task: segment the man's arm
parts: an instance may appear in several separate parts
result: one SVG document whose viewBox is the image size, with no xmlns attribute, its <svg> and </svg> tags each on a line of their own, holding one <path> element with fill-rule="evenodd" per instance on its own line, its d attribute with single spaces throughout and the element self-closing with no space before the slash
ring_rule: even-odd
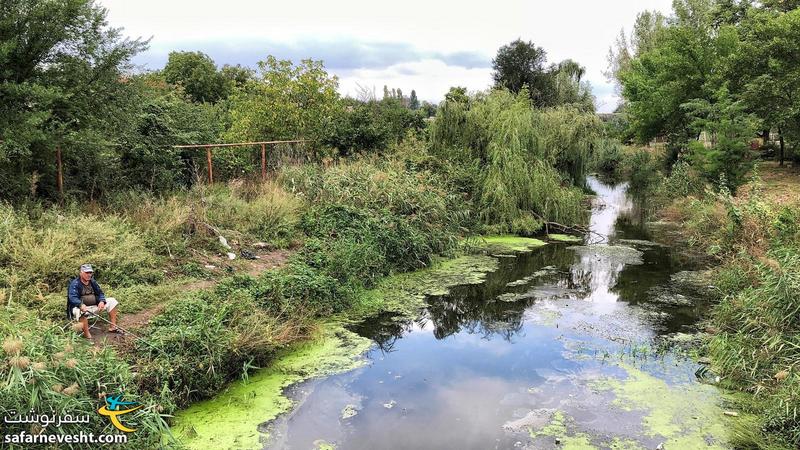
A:
<svg viewBox="0 0 800 450">
<path fill-rule="evenodd" d="M 70 283 L 68 287 L 68 302 L 70 308 L 76 307 L 80 307 L 81 301 L 77 288 L 77 279 L 73 279 Z"/>
</svg>

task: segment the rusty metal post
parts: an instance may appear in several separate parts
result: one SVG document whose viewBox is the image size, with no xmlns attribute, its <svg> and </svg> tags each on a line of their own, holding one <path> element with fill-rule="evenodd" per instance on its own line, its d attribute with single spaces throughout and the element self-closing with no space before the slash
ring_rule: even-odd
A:
<svg viewBox="0 0 800 450">
<path fill-rule="evenodd" d="M 262 180 L 266 180 L 266 144 L 262 143 L 261 146 L 261 166 Z"/>
<path fill-rule="evenodd" d="M 61 146 L 57 144 L 56 149 L 57 175 L 57 185 L 61 200 L 63 201 L 64 196 L 63 179 L 63 172 L 62 155 Z"/>
<path fill-rule="evenodd" d="M 213 169 L 212 162 L 211 149 L 210 147 L 206 148 L 207 163 L 207 167 L 209 184 L 213 184 Z"/>
</svg>

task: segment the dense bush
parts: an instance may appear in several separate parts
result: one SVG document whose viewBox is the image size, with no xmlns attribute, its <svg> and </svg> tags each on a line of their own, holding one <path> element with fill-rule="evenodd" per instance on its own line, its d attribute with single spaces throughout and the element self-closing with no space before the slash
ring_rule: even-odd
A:
<svg viewBox="0 0 800 450">
<path fill-rule="evenodd" d="M 149 326 L 146 338 L 137 341 L 136 362 L 140 372 L 137 378 L 141 390 L 155 392 L 167 389 L 177 406 L 184 406 L 192 400 L 209 397 L 215 394 L 227 383 L 254 368 L 267 363 L 277 350 L 304 335 L 307 331 L 297 315 L 292 322 L 282 321 L 278 315 L 268 315 L 259 308 L 258 301 L 249 290 L 230 282 L 216 291 L 199 294 L 171 303 L 165 312 L 155 317 Z"/>
<path fill-rule="evenodd" d="M 592 160 L 590 166 L 593 170 L 601 173 L 605 175 L 613 176 L 618 174 L 618 171 L 621 171 L 624 157 L 622 147 L 620 143 L 611 139 L 601 139 L 596 142 L 592 156 Z"/>
<path fill-rule="evenodd" d="M 656 156 L 652 153 L 644 149 L 639 149 L 626 159 L 626 171 L 628 174 L 630 189 L 634 192 L 641 195 L 651 195 L 658 186 L 661 180 L 662 176 L 660 172 L 661 163 Z"/>
<path fill-rule="evenodd" d="M 382 122 L 370 105 L 359 102 L 355 103 L 344 108 L 341 114 L 337 115 L 323 135 L 321 142 L 338 150 L 339 156 L 348 156 L 360 152 L 373 151 L 385 149 L 389 141 L 391 131 L 386 123 Z"/>
</svg>

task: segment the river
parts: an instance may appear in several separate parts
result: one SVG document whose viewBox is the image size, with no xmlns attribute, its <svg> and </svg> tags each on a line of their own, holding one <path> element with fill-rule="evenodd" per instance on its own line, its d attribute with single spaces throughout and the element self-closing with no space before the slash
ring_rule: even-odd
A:
<svg viewBox="0 0 800 450">
<path fill-rule="evenodd" d="M 725 430 L 716 389 L 697 380 L 698 364 L 688 357 L 682 343 L 696 331 L 696 321 L 706 305 L 679 281 L 687 278 L 668 248 L 651 242 L 637 209 L 627 194 L 627 184 L 610 185 L 589 177 L 589 187 L 597 193 L 592 208 L 589 233 L 582 243 L 552 243 L 516 257 L 500 256 L 500 266 L 482 284 L 456 287 L 447 295 L 428 297 L 426 312 L 416 320 L 400 321 L 379 317 L 353 329 L 375 342 L 365 367 L 329 377 L 302 382 L 288 391 L 298 405 L 289 413 L 262 428 L 272 436 L 266 448 L 303 449 L 326 447 L 349 449 L 632 448 L 725 448 Z"/>
</svg>

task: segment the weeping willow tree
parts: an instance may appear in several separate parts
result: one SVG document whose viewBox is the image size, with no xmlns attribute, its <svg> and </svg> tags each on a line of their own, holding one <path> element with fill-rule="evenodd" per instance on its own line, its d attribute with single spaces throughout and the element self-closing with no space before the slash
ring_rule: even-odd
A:
<svg viewBox="0 0 800 450">
<path fill-rule="evenodd" d="M 539 139 L 540 151 L 546 160 L 560 172 L 568 176 L 573 184 L 581 186 L 585 183 L 585 176 L 591 160 L 595 144 L 602 135 L 602 122 L 595 114 L 583 111 L 575 105 L 566 105 L 539 111 L 534 118 L 535 132 Z"/>
<path fill-rule="evenodd" d="M 504 90 L 496 90 L 475 95 L 468 104 L 450 105 L 446 102 L 439 110 L 432 131 L 432 149 L 441 156 L 451 159 L 455 158 L 478 167 L 473 194 L 483 221 L 491 231 L 531 233 L 539 230 L 546 221 L 572 224 L 580 222 L 583 216 L 582 191 L 571 185 L 572 176 L 570 172 L 560 173 L 556 168 L 560 163 L 571 169 L 584 170 L 588 156 L 581 153 L 574 155 L 567 154 L 584 148 L 582 139 L 587 138 L 579 126 L 574 130 L 562 132 L 550 128 L 558 125 L 550 118 L 556 113 L 534 109 L 525 90 L 516 95 Z M 552 142 L 559 136 L 571 140 L 568 144 Z M 575 123 L 565 123 L 563 127 L 573 127 Z"/>
</svg>

